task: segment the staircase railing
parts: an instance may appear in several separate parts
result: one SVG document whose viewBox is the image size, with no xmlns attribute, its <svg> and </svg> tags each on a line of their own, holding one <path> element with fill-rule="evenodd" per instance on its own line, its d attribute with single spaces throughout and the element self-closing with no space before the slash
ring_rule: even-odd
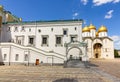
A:
<svg viewBox="0 0 120 82">
<path fill-rule="evenodd" d="M 46 51 L 33 47 L 21 45 L 14 43 L 10 43 L 4 42 L 6 43 L 0 43 L 2 47 L 3 46 L 15 46 L 15 47 L 23 49 L 28 50 L 28 49 L 39 53 L 46 56 L 51 56 L 59 58 L 63 60 L 64 60 L 65 56 L 61 54 L 59 54 L 55 52 L 50 52 Z"/>
</svg>

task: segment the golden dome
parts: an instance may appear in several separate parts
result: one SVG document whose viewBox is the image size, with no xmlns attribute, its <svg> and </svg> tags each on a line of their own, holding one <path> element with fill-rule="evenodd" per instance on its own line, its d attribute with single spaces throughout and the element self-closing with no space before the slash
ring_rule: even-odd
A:
<svg viewBox="0 0 120 82">
<path fill-rule="evenodd" d="M 98 30 L 98 32 L 107 32 L 108 31 L 106 27 L 105 26 L 101 26 Z"/>
<path fill-rule="evenodd" d="M 3 7 L 4 6 L 0 5 L 0 11 L 3 11 Z"/>
<path fill-rule="evenodd" d="M 89 27 L 85 26 L 82 30 L 82 32 L 90 32 L 90 31 Z"/>
<path fill-rule="evenodd" d="M 90 24 L 89 29 L 91 30 L 92 29 L 96 30 L 96 27 L 94 25 Z"/>
<path fill-rule="evenodd" d="M 96 31 L 96 37 L 100 36 L 99 35 L 98 31 L 97 33 Z"/>
</svg>

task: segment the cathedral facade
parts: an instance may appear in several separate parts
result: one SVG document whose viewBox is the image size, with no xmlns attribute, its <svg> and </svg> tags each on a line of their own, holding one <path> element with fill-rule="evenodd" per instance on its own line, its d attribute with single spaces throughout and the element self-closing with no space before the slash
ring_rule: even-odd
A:
<svg viewBox="0 0 120 82">
<path fill-rule="evenodd" d="M 108 29 L 104 26 L 103 25 L 100 27 L 99 27 L 98 31 L 94 25 L 90 24 L 89 26 L 85 26 L 82 30 L 82 34 L 83 40 L 85 43 L 86 41 L 88 45 L 87 48 L 87 53 L 90 59 L 91 58 L 99 58 L 106 59 L 110 59 L 114 58 L 114 47 L 113 40 L 112 39 L 108 37 Z"/>
<path fill-rule="evenodd" d="M 40 64 L 38 63 L 45 64 L 61 64 L 70 59 L 78 59 L 81 61 L 89 61 L 90 58 L 94 58 L 98 59 L 102 58 L 107 59 L 113 59 L 114 57 L 114 53 L 113 40 L 108 37 L 107 34 L 108 29 L 104 26 L 103 26 L 99 28 L 98 32 L 96 32 L 96 27 L 92 25 L 91 26 L 82 28 L 83 19 L 75 20 L 61 20 L 41 21 L 29 21 L 23 22 L 22 19 L 17 17 L 13 15 L 9 12 L 4 10 L 2 6 L 0 6 L 0 19 L 1 23 L 0 30 L 0 42 L 1 40 L 0 47 L 0 60 L 1 64 L 6 64 L 10 65 L 15 64 Z"/>
</svg>

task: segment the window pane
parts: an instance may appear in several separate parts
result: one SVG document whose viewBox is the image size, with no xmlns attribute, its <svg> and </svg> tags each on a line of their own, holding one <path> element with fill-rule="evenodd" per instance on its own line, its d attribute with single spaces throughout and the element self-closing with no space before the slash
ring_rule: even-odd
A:
<svg viewBox="0 0 120 82">
<path fill-rule="evenodd" d="M 7 54 L 4 54 L 4 62 L 6 60 L 7 56 Z"/>
<path fill-rule="evenodd" d="M 47 44 L 47 37 L 43 37 L 42 44 Z"/>
<path fill-rule="evenodd" d="M 67 35 L 67 30 L 63 30 L 63 34 L 66 35 Z"/>
<path fill-rule="evenodd" d="M 71 42 L 74 42 L 76 38 L 77 37 L 71 37 Z"/>
<path fill-rule="evenodd" d="M 33 44 L 34 40 L 34 38 L 29 38 L 29 43 L 32 44 Z"/>
<path fill-rule="evenodd" d="M 61 37 L 56 37 L 56 44 L 61 44 Z"/>
<path fill-rule="evenodd" d="M 71 37 L 71 42 L 75 41 L 74 40 L 74 37 Z"/>
<path fill-rule="evenodd" d="M 29 32 L 31 32 L 31 29 L 29 29 Z"/>
<path fill-rule="evenodd" d="M 14 31 L 18 31 L 18 26 L 17 28 L 16 26 Z"/>
<path fill-rule="evenodd" d="M 25 54 L 24 61 L 28 61 L 28 56 L 29 55 Z"/>
<path fill-rule="evenodd" d="M 72 35 L 71 38 L 71 42 L 73 42 L 77 40 L 77 36 L 76 35 Z"/>
<path fill-rule="evenodd" d="M 20 55 L 16 54 L 15 60 L 18 61 L 19 56 Z"/>
<path fill-rule="evenodd" d="M 7 31 L 11 31 L 11 30 L 9 26 Z"/>
<path fill-rule="evenodd" d="M 26 28 L 22 27 L 21 31 L 25 31 L 25 29 Z"/>
</svg>

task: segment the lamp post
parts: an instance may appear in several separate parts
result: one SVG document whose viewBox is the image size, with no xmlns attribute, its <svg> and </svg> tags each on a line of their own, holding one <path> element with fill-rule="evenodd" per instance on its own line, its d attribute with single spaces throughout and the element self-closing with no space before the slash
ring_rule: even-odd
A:
<svg viewBox="0 0 120 82">
<path fill-rule="evenodd" d="M 29 63 L 30 59 L 29 60 L 30 56 L 30 52 L 28 48 L 28 65 L 29 67 Z"/>
</svg>

